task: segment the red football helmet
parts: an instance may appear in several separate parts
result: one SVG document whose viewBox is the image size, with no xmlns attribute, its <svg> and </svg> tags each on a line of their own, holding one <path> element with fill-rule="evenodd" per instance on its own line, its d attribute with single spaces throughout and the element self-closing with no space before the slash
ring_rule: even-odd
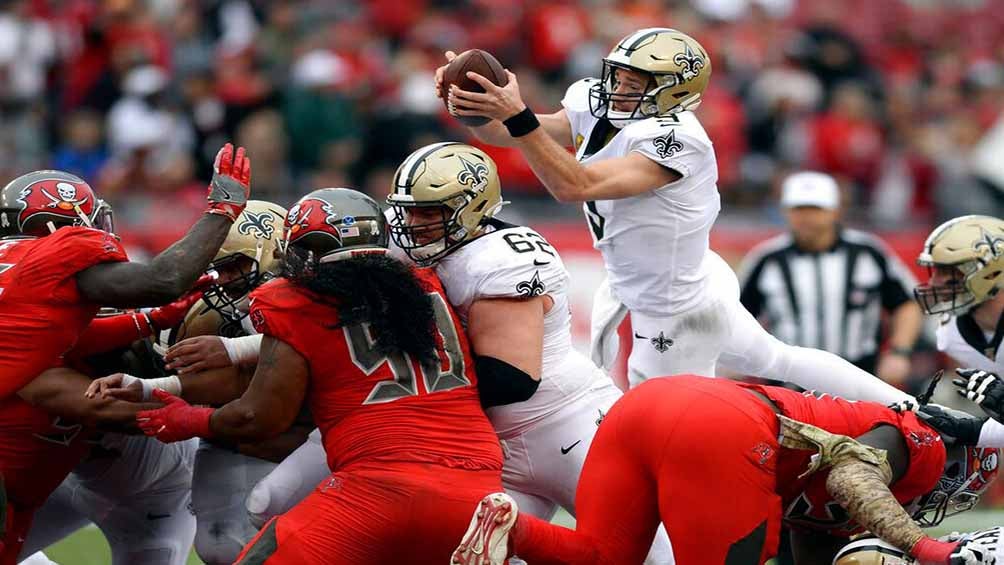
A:
<svg viewBox="0 0 1004 565">
<path fill-rule="evenodd" d="M 111 208 L 103 201 L 97 198 L 90 186 L 82 179 L 66 172 L 53 170 L 41 170 L 23 175 L 11 181 L 0 192 L 0 237 L 42 237 L 63 226 L 83 226 L 96 228 L 111 232 L 113 228 Z"/>
<path fill-rule="evenodd" d="M 378 204 L 363 193 L 348 188 L 326 188 L 313 191 L 302 198 L 288 211 L 284 225 L 284 235 L 281 247 L 285 254 L 285 273 L 295 278 L 310 278 L 318 264 L 349 258 L 363 254 L 386 253 L 389 239 L 385 218 Z"/>
<path fill-rule="evenodd" d="M 974 508 L 983 492 L 998 475 L 999 450 L 995 449 L 957 446 L 948 448 L 946 462 L 943 474 L 934 490 L 918 499 L 916 508 L 911 508 L 914 519 L 923 527 L 936 526 L 946 517 Z"/>
</svg>

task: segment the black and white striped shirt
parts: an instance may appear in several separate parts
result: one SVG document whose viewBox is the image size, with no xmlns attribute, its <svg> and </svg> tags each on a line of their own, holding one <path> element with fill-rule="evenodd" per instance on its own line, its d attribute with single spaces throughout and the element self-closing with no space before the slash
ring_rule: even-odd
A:
<svg viewBox="0 0 1004 565">
<path fill-rule="evenodd" d="M 910 300 L 916 281 L 911 272 L 882 241 L 873 235 L 850 229 L 841 229 L 836 244 L 827 251 L 816 253 L 799 251 L 790 234 L 783 234 L 759 244 L 746 256 L 740 269 L 741 301 L 748 311 L 763 321 L 774 336 L 787 343 L 826 350 L 838 355 L 869 372 L 874 372 L 880 340 L 882 310 L 892 310 Z"/>
</svg>

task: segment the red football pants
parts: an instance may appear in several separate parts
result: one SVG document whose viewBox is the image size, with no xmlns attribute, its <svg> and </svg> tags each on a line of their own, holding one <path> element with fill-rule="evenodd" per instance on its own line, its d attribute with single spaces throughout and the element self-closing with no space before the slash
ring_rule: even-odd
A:
<svg viewBox="0 0 1004 565">
<path fill-rule="evenodd" d="M 7 503 L 5 513 L 5 531 L 2 537 L 2 547 L 0 547 L 0 565 L 16 565 L 18 561 L 18 555 L 29 532 L 35 511 L 18 510 L 12 505 Z"/>
<path fill-rule="evenodd" d="M 502 491 L 501 471 L 469 471 L 433 465 L 390 463 L 379 469 L 373 467 L 333 473 L 319 484 L 312 494 L 288 512 L 269 521 L 258 535 L 247 545 L 236 563 L 240 565 L 381 564 L 448 564 L 452 552 L 460 541 L 479 502 L 486 494 Z"/>
<path fill-rule="evenodd" d="M 749 392 L 729 383 L 702 377 L 654 378 L 627 392 L 611 409 L 600 426 L 584 464 L 576 494 L 577 526 L 573 531 L 521 514 L 513 535 L 514 549 L 521 558 L 535 565 L 562 564 L 642 564 L 661 519 L 668 532 L 677 565 L 760 565 L 776 553 L 781 519 L 781 500 L 776 491 L 776 472 L 778 422 L 772 408 Z"/>
</svg>

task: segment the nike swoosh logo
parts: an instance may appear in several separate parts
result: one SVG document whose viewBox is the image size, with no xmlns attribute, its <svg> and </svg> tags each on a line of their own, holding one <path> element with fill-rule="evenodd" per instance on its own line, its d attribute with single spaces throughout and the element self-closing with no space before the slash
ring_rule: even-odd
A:
<svg viewBox="0 0 1004 565">
<path fill-rule="evenodd" d="M 161 519 L 168 518 L 172 515 L 170 514 L 159 514 L 147 513 L 147 519 L 152 521 Z"/>
<path fill-rule="evenodd" d="M 536 266 L 541 266 L 550 264 L 550 261 L 540 262 L 539 261 L 535 259 L 532 263 Z"/>
<path fill-rule="evenodd" d="M 636 332 L 635 331 L 634 336 L 635 338 L 640 339 L 649 339 L 643 336 L 642 336 Z"/>
<path fill-rule="evenodd" d="M 581 442 L 581 440 L 578 440 L 566 448 L 561 446 L 560 450 L 563 456 L 564 455 L 565 455 L 569 452 Z"/>
</svg>

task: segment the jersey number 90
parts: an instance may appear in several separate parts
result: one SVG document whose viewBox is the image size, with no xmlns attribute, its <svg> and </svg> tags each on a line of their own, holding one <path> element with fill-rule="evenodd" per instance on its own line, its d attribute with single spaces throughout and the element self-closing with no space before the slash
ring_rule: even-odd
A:
<svg viewBox="0 0 1004 565">
<path fill-rule="evenodd" d="M 376 350 L 374 341 L 370 335 L 368 323 L 342 327 L 353 363 L 369 376 L 386 362 L 395 378 L 378 382 L 364 401 L 363 405 L 384 403 L 419 394 L 414 368 L 415 364 L 410 356 L 402 352 L 385 355 Z M 441 337 L 448 367 L 445 371 L 439 366 L 421 366 L 420 370 L 426 390 L 429 394 L 472 385 L 465 375 L 465 361 L 458 334 L 447 305 L 440 294 L 430 293 L 435 314 L 435 324 Z"/>
</svg>

